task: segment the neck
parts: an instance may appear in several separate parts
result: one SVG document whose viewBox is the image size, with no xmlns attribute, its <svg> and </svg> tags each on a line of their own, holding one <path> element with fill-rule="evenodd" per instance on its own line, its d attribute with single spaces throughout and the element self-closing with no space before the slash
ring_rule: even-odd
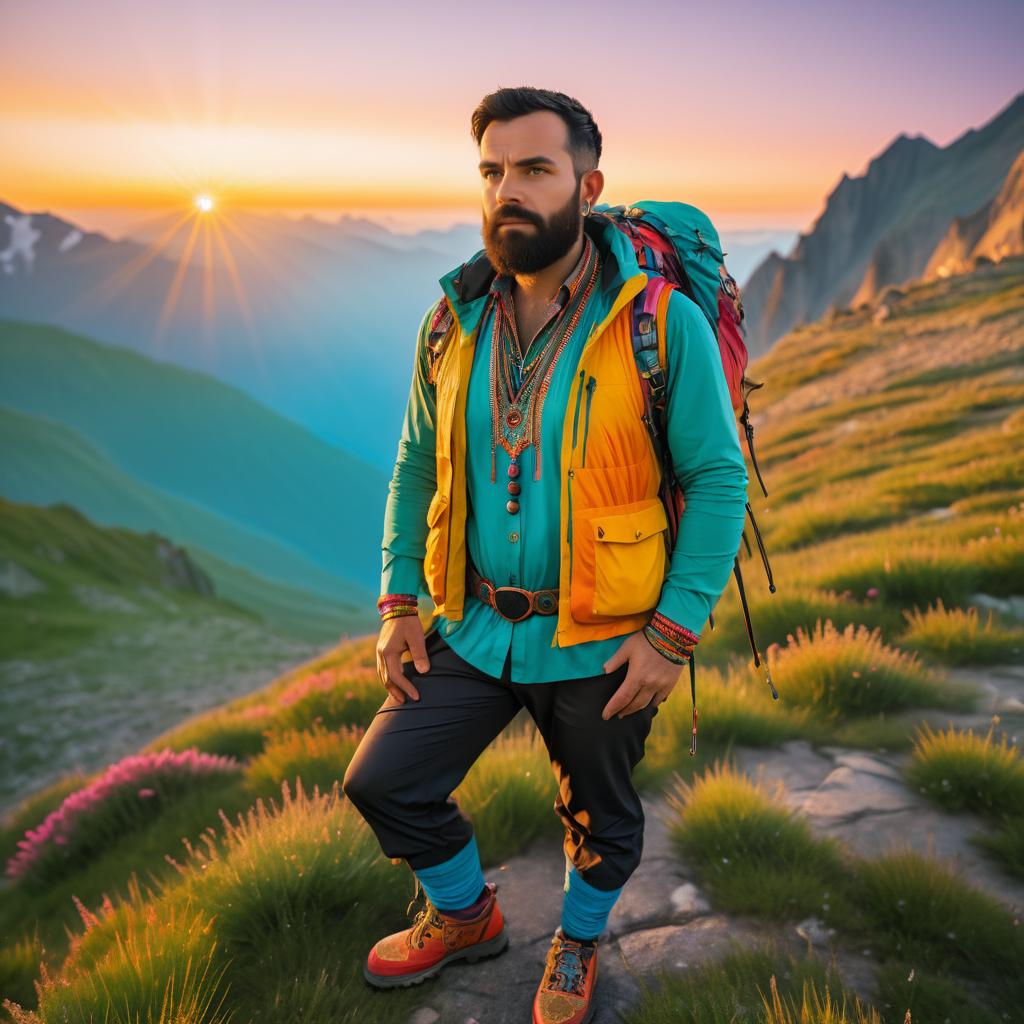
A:
<svg viewBox="0 0 1024 1024">
<path fill-rule="evenodd" d="M 582 230 L 575 243 L 563 257 L 532 275 L 516 275 L 512 291 L 513 299 L 529 304 L 537 302 L 542 303 L 552 301 L 568 274 L 580 259 L 584 244 Z"/>
</svg>

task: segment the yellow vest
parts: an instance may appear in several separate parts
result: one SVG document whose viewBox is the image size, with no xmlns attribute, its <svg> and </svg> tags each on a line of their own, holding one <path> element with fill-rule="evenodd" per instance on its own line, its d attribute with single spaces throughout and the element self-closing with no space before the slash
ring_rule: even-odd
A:
<svg viewBox="0 0 1024 1024">
<path fill-rule="evenodd" d="M 601 379 L 601 388 L 594 392 L 590 418 L 602 426 L 588 436 L 585 465 L 571 441 L 575 386 L 571 390 L 562 430 L 561 468 L 559 609 L 552 647 L 608 638 L 642 629 L 658 602 L 670 559 L 667 512 L 659 496 L 661 469 L 642 418 L 643 398 L 632 347 L 631 299 L 643 288 L 647 276 L 641 272 L 626 279 L 605 319 L 594 327 L 582 350 L 578 368 Z M 467 569 L 466 524 L 466 400 L 479 324 L 469 335 L 463 331 L 456 314 L 453 335 L 436 368 L 436 452 L 437 490 L 429 506 L 424 576 L 435 607 L 432 615 L 459 621 L 463 616 Z M 657 309 L 659 360 L 666 371 L 665 320 L 671 288 L 663 289 Z"/>
</svg>

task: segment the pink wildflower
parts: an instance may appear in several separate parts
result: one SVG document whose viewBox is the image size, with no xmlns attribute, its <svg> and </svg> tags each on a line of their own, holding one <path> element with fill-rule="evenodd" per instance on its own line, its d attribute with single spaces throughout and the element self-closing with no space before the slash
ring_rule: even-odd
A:
<svg viewBox="0 0 1024 1024">
<path fill-rule="evenodd" d="M 871 587 L 867 589 L 866 594 L 867 597 L 872 599 L 878 596 L 880 590 L 876 587 Z"/>
<path fill-rule="evenodd" d="M 48 814 L 40 825 L 26 831 L 25 837 L 17 842 L 18 851 L 8 861 L 5 872 L 12 877 L 20 877 L 29 872 L 51 845 L 68 846 L 78 826 L 106 808 L 111 798 L 131 786 L 140 797 L 156 794 L 154 789 L 139 785 L 157 775 L 174 777 L 183 775 L 198 777 L 215 774 L 236 772 L 240 767 L 234 758 L 208 754 L 192 748 L 177 752 L 165 747 L 162 751 L 128 756 L 108 767 L 101 775 L 65 798 L 58 808 Z"/>
</svg>

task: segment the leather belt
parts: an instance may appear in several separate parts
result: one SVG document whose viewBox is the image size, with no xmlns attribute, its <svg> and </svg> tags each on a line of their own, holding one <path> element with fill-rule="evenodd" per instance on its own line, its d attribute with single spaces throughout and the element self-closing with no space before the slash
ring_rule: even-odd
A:
<svg viewBox="0 0 1024 1024">
<path fill-rule="evenodd" d="M 545 615 L 556 614 L 558 607 L 559 593 L 558 588 L 531 590 L 512 586 L 495 587 L 492 581 L 482 576 L 469 564 L 469 577 L 474 593 L 504 618 L 512 622 L 519 622 L 534 613 Z"/>
</svg>

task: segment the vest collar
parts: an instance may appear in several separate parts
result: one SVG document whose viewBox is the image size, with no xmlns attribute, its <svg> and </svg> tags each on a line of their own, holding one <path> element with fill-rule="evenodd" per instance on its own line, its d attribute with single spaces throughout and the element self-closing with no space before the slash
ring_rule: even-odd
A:
<svg viewBox="0 0 1024 1024">
<path fill-rule="evenodd" d="M 469 260 L 457 266 L 441 277 L 439 282 L 450 303 L 465 336 L 473 332 L 486 304 L 487 295 L 496 272 L 487 257 L 486 250 L 481 249 Z M 602 267 L 598 285 L 610 305 L 628 280 L 643 272 L 638 263 L 632 243 L 607 217 L 598 212 L 584 218 L 584 229 L 598 247 L 602 262 Z"/>
</svg>

